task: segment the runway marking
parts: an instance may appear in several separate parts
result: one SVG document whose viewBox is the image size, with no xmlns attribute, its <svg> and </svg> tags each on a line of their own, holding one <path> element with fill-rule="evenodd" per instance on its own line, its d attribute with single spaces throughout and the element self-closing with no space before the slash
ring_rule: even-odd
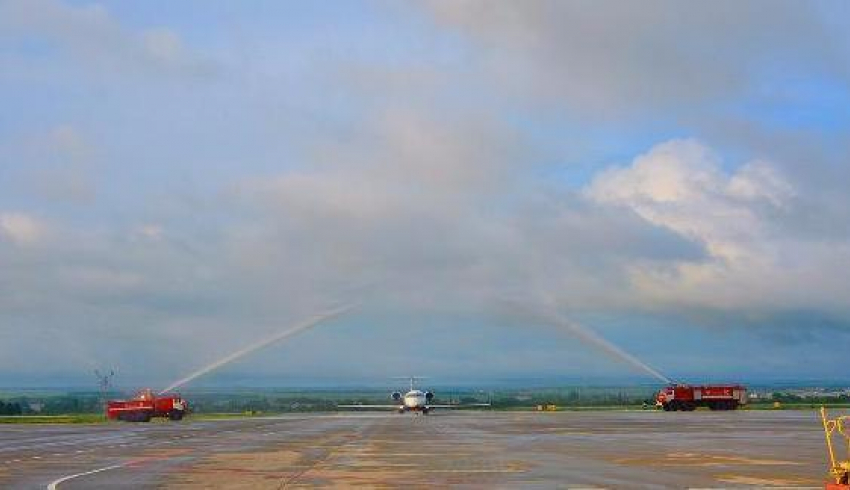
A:
<svg viewBox="0 0 850 490">
<path fill-rule="evenodd" d="M 75 474 L 62 477 L 56 480 L 47 485 L 47 490 L 56 490 L 61 483 L 83 476 L 89 475 L 106 471 L 122 467 L 125 465 L 123 464 L 119 464 L 84 472 Z"/>
</svg>

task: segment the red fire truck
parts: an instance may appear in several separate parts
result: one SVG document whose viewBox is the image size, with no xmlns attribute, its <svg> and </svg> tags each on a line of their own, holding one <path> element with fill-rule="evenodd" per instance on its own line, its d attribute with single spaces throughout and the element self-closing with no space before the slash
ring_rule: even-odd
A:
<svg viewBox="0 0 850 490">
<path fill-rule="evenodd" d="M 747 392 L 746 387 L 739 385 L 697 385 L 673 384 L 660 390 L 656 397 L 656 405 L 667 411 L 691 411 L 699 407 L 707 407 L 712 410 L 734 410 L 747 403 Z"/>
<path fill-rule="evenodd" d="M 107 402 L 106 414 L 109 419 L 133 422 L 148 422 L 154 417 L 166 417 L 172 420 L 181 420 L 189 409 L 188 403 L 178 395 L 155 396 L 149 388 L 138 393 L 134 398 L 126 400 L 112 400 Z"/>
</svg>

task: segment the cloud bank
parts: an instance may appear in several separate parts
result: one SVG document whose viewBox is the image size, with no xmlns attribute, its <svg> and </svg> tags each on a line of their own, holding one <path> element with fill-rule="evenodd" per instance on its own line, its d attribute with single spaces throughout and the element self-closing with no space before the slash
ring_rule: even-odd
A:
<svg viewBox="0 0 850 490">
<path fill-rule="evenodd" d="M 299 346 L 232 367 L 259 374 L 319 372 L 326 376 L 400 374 L 409 349 L 427 350 L 423 365 L 438 372 L 533 373 L 620 374 L 624 369 L 593 358 L 581 346 L 507 304 L 541 305 L 599 324 L 638 357 L 737 335 L 741 350 L 798 337 L 815 353 L 824 331 L 843 332 L 850 321 L 846 296 L 850 241 L 849 201 L 841 177 L 848 175 L 848 31 L 840 20 L 843 2 L 761 2 L 684 5 L 678 2 L 618 3 L 435 1 L 409 6 L 368 3 L 320 11 L 298 5 L 211 7 L 190 17 L 138 5 L 72 3 L 47 0 L 0 3 L 0 61 L 15 69 L 0 73 L 0 98 L 21 116 L 0 121 L 0 365 L 14 376 L 88 371 L 96 366 L 115 366 L 165 382 L 294 322 L 339 301 L 364 300 L 356 318 L 341 318 L 298 339 Z M 773 356 L 731 356 L 728 372 L 743 373 Z M 653 366 L 683 369 L 722 369 L 684 356 Z M 810 375 L 827 374 L 832 357 L 808 362 Z M 794 359 L 770 366 L 776 372 L 795 373 Z M 32 358 L 52 360 L 34 367 Z"/>
</svg>

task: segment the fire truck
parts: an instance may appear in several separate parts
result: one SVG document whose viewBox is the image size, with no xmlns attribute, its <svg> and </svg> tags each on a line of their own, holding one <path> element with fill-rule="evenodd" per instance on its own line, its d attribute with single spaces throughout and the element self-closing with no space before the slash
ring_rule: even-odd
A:
<svg viewBox="0 0 850 490">
<path fill-rule="evenodd" d="M 656 406 L 660 407 L 665 411 L 692 411 L 699 407 L 707 407 L 712 410 L 735 410 L 747 403 L 747 392 L 746 387 L 739 385 L 699 385 L 673 384 L 660 390 L 656 397 Z"/>
<path fill-rule="evenodd" d="M 154 417 L 161 417 L 173 420 L 181 420 L 189 411 L 189 404 L 178 395 L 155 396 L 150 389 L 145 389 L 129 400 L 112 400 L 107 402 L 106 413 L 108 419 L 132 422 L 148 422 Z"/>
</svg>

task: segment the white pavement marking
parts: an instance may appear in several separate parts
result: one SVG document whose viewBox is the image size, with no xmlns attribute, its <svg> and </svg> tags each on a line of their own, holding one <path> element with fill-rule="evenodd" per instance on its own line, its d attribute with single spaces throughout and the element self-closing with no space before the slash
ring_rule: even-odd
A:
<svg viewBox="0 0 850 490">
<path fill-rule="evenodd" d="M 58 479 L 54 481 L 47 485 L 47 490 L 56 490 L 59 484 L 73 479 L 79 477 L 102 472 L 118 468 L 124 466 L 124 464 L 119 464 L 84 472 L 66 476 Z"/>
</svg>

